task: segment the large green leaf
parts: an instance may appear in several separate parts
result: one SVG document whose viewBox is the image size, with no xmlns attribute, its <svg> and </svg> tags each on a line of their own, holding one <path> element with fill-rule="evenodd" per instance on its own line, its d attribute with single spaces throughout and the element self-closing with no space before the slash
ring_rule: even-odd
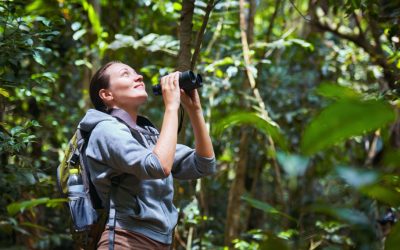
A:
<svg viewBox="0 0 400 250">
<path fill-rule="evenodd" d="M 283 136 L 280 131 L 279 127 L 273 120 L 263 118 L 262 116 L 256 113 L 250 112 L 237 112 L 224 118 L 217 122 L 213 128 L 214 129 L 214 133 L 218 138 L 225 129 L 238 125 L 250 125 L 255 127 L 264 133 L 271 136 L 274 141 L 280 146 L 284 149 L 287 149 L 286 141 L 285 141 Z"/>
<path fill-rule="evenodd" d="M 360 135 L 365 132 L 377 129 L 395 120 L 396 115 L 390 105 L 382 101 L 376 100 L 370 100 L 364 101 L 353 99 L 343 99 L 329 106 L 325 109 L 316 117 L 312 120 L 310 125 L 306 127 L 301 145 L 302 151 L 306 154 L 312 154 L 344 140 L 352 136 Z"/>
<path fill-rule="evenodd" d="M 12 216 L 18 213 L 19 212 L 23 212 L 28 209 L 30 209 L 38 205 L 46 204 L 48 206 L 53 207 L 57 204 L 66 202 L 68 200 L 66 199 L 49 199 L 48 197 L 44 197 L 42 198 L 29 200 L 20 202 L 16 202 L 12 203 L 7 206 L 7 211 L 10 216 Z"/>
<path fill-rule="evenodd" d="M 251 198 L 249 195 L 244 195 L 240 198 L 250 204 L 250 206 L 255 207 L 253 208 L 259 209 L 265 212 L 266 213 L 274 214 L 278 214 L 287 218 L 294 221 L 298 221 L 296 219 L 278 210 L 269 204 L 265 202 Z"/>
<path fill-rule="evenodd" d="M 367 186 L 360 189 L 361 192 L 370 197 L 377 200 L 394 207 L 398 207 L 400 204 L 400 193 L 392 190 L 386 187 L 377 184 L 375 185 Z"/>
<path fill-rule="evenodd" d="M 361 94 L 351 88 L 330 83 L 322 83 L 324 84 L 319 85 L 316 91 L 318 94 L 328 98 L 337 99 L 349 99 L 360 98 Z"/>
</svg>

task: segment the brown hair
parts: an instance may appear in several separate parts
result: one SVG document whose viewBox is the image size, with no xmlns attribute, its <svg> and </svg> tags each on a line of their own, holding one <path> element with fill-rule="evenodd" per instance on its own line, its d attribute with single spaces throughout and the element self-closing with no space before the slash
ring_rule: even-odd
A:
<svg viewBox="0 0 400 250">
<path fill-rule="evenodd" d="M 91 101 L 96 110 L 102 111 L 103 112 L 107 112 L 107 107 L 102 100 L 99 95 L 99 91 L 102 89 L 106 89 L 109 88 L 109 74 L 106 73 L 107 68 L 116 63 L 122 63 L 118 61 L 111 61 L 104 65 L 96 71 L 96 72 L 92 77 L 90 83 L 89 92 Z"/>
</svg>

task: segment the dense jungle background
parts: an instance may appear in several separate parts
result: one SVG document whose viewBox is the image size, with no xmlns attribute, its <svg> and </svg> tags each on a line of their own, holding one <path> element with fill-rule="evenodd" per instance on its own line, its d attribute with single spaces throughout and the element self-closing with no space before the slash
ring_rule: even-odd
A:
<svg viewBox="0 0 400 250">
<path fill-rule="evenodd" d="M 72 249 L 65 199 L 60 198 L 56 184 L 56 169 L 79 121 L 90 106 L 87 90 L 91 76 L 100 65 L 112 60 L 119 60 L 128 64 L 144 75 L 150 100 L 140 112 L 160 127 L 163 111 L 162 98 L 151 95 L 151 85 L 157 84 L 160 77 L 175 70 L 192 70 L 202 75 L 205 85 L 200 89 L 204 113 L 212 137 L 217 159 L 218 174 L 198 181 L 176 181 L 175 203 L 181 214 L 175 233 L 173 249 L 398 249 L 400 242 L 400 223 L 396 223 L 400 206 L 400 1 L 394 0 L 188 0 L 179 1 L 147 0 L 126 1 L 118 0 L 1 0 L 0 5 L 0 164 L 0 249 Z M 194 145 L 189 122 L 184 118 L 184 128 L 179 137 L 181 143 Z"/>
</svg>

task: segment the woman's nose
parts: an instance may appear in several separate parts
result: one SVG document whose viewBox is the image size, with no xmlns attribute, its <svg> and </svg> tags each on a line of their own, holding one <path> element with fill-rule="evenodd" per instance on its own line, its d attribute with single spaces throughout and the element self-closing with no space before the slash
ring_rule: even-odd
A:
<svg viewBox="0 0 400 250">
<path fill-rule="evenodd" d="M 134 81 L 139 81 L 143 80 L 143 76 L 139 74 L 135 74 L 137 75 L 134 75 Z"/>
</svg>

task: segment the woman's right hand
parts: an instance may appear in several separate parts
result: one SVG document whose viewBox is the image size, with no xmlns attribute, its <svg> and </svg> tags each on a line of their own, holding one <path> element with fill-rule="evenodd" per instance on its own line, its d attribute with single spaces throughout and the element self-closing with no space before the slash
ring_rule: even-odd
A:
<svg viewBox="0 0 400 250">
<path fill-rule="evenodd" d="M 168 110 L 178 110 L 180 105 L 180 95 L 179 78 L 180 72 L 177 71 L 169 74 L 161 78 L 161 82 L 162 92 L 164 103 L 167 111 Z"/>
<path fill-rule="evenodd" d="M 161 85 L 163 98 L 165 106 L 165 111 L 162 125 L 159 138 L 154 148 L 153 149 L 153 153 L 156 155 L 160 162 L 166 177 L 171 173 L 172 168 L 176 151 L 177 138 L 178 124 L 178 111 L 180 104 L 180 95 L 179 78 L 180 72 L 175 72 L 161 78 Z"/>
</svg>

